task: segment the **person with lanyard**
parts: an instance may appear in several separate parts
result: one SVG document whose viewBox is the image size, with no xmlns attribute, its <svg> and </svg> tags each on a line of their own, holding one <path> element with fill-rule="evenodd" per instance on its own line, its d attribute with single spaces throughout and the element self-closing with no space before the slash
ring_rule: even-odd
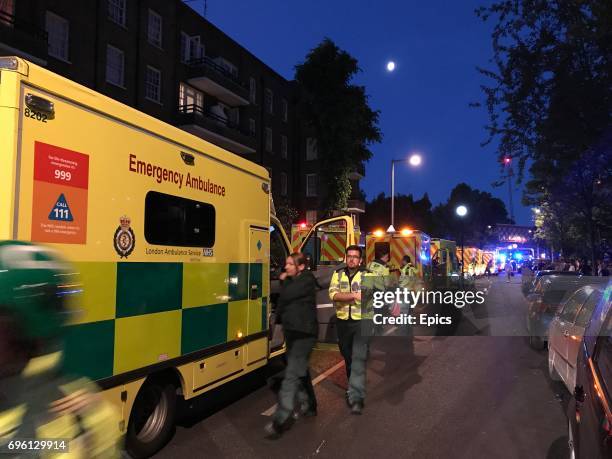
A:
<svg viewBox="0 0 612 459">
<path fill-rule="evenodd" d="M 366 367 L 369 349 L 369 341 L 370 337 L 362 328 L 362 320 L 369 320 L 363 314 L 361 305 L 362 297 L 362 283 L 368 271 L 362 267 L 362 248 L 356 245 L 351 245 L 346 250 L 346 266 L 335 271 L 332 277 L 329 288 L 329 297 L 333 301 L 336 313 L 338 338 L 340 351 L 344 359 L 348 383 L 348 389 L 346 393 L 346 400 L 353 414 L 362 414 L 366 392 Z"/>
<path fill-rule="evenodd" d="M 294 409 L 296 397 L 300 403 L 299 410 L 303 417 L 316 416 L 317 412 L 317 403 L 308 367 L 310 355 L 315 345 L 318 329 L 316 301 L 316 290 L 317 282 L 312 272 L 307 269 L 307 258 L 301 253 L 293 253 L 286 258 L 285 271 L 281 276 L 282 285 L 279 297 L 277 311 L 277 322 L 282 324 L 287 350 L 287 365 L 278 395 L 278 402 L 276 411 L 273 416 L 273 421 L 265 426 L 265 432 L 268 438 L 277 439 L 294 424 Z"/>
</svg>

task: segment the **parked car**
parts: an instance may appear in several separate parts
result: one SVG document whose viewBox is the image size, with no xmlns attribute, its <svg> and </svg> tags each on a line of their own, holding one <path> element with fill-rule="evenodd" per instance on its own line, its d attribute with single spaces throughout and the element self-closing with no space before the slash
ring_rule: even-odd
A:
<svg viewBox="0 0 612 459">
<path fill-rule="evenodd" d="M 553 318 L 560 306 L 572 294 L 579 288 L 589 284 L 591 278 L 587 278 L 555 274 L 543 276 L 539 279 L 533 292 L 527 298 L 528 303 L 526 323 L 530 346 L 537 350 L 545 350 L 548 337 L 548 329 Z"/>
<path fill-rule="evenodd" d="M 536 271 L 531 275 L 523 279 L 522 286 L 522 291 L 525 297 L 526 296 L 533 292 L 539 280 L 544 276 L 550 275 L 567 276 L 579 277 L 581 273 L 573 271 L 566 271 L 544 270 Z"/>
<path fill-rule="evenodd" d="M 548 353 L 549 373 L 552 380 L 562 380 L 570 393 L 575 388 L 576 362 L 579 349 L 585 329 L 596 306 L 602 297 L 607 279 L 601 278 L 593 278 L 594 281 L 600 279 L 604 282 L 590 284 L 580 288 L 565 302 L 555 315 L 550 325 L 548 336 Z"/>
<path fill-rule="evenodd" d="M 576 384 L 568 406 L 568 430 L 570 457 L 595 459 L 612 457 L 612 283 L 609 283 L 596 307 L 591 319 L 586 328 L 582 343 L 579 348 L 576 370 Z"/>
</svg>

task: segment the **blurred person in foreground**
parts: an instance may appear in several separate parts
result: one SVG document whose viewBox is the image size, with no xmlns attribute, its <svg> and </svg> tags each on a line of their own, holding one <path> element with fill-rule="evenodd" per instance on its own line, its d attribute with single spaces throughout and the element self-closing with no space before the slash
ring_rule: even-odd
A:
<svg viewBox="0 0 612 459">
<path fill-rule="evenodd" d="M 317 415 L 317 403 L 309 371 L 309 359 L 315 344 L 318 330 L 316 300 L 316 292 L 317 282 L 312 272 L 308 270 L 306 257 L 301 253 L 294 253 L 286 258 L 285 271 L 281 276 L 282 285 L 277 308 L 277 323 L 281 323 L 286 341 L 287 353 L 287 365 L 281 387 L 278 393 L 278 403 L 276 411 L 273 416 L 273 421 L 265 426 L 265 434 L 272 439 L 276 439 L 292 426 L 295 420 L 294 415 L 295 402 L 297 398 L 299 405 L 299 413 L 306 417 Z"/>
<path fill-rule="evenodd" d="M 47 249 L 27 243 L 15 242 L 0 242 L 0 453 L 0 457 L 55 457 L 80 458 L 119 458 L 121 436 L 118 425 L 119 417 L 112 407 L 102 399 L 93 383 L 84 378 L 70 378 L 62 372 L 64 326 L 70 317 L 67 299 L 80 291 L 68 266 Z M 18 451 L 9 445 L 25 440 L 67 440 L 68 452 L 55 450 Z"/>
</svg>

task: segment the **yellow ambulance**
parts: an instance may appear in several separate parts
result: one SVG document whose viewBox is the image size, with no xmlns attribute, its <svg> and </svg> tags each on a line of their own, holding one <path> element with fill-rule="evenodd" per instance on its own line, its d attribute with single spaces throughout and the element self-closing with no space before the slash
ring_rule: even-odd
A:
<svg viewBox="0 0 612 459">
<path fill-rule="evenodd" d="M 283 351 L 282 338 L 272 336 L 270 318 L 280 273 L 291 245 L 281 226 L 270 212 L 270 178 L 266 169 L 194 136 L 22 59 L 0 56 L 0 240 L 26 240 L 48 245 L 60 251 L 76 268 L 83 286 L 78 313 L 66 331 L 65 370 L 94 379 L 122 415 L 117 429 L 126 434 L 128 451 L 135 457 L 147 457 L 162 447 L 171 435 L 178 396 L 188 400 L 265 365 L 271 356 Z M 346 229 L 345 243 L 354 243 L 351 218 L 339 217 L 321 223 Z M 320 246 L 310 245 L 313 258 L 321 259 Z"/>
</svg>

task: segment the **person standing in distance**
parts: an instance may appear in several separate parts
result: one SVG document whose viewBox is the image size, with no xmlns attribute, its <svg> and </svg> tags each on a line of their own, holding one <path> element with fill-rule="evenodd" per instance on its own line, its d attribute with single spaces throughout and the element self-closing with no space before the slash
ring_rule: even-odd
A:
<svg viewBox="0 0 612 459">
<path fill-rule="evenodd" d="M 300 403 L 300 411 L 303 416 L 315 416 L 317 412 L 317 403 L 308 367 L 309 358 L 315 344 L 318 330 L 315 289 L 317 284 L 314 275 L 308 270 L 306 257 L 301 253 L 294 253 L 286 258 L 285 271 L 280 277 L 283 282 L 278 302 L 277 315 L 277 322 L 282 324 L 287 350 L 287 366 L 278 396 L 278 406 L 273 418 L 273 422 L 265 426 L 267 436 L 274 439 L 290 428 L 294 421 L 293 415 L 296 397 Z"/>
<path fill-rule="evenodd" d="M 362 317 L 361 298 L 361 284 L 366 271 L 362 266 L 362 248 L 356 245 L 351 245 L 346 250 L 346 266 L 335 271 L 332 277 L 329 288 L 329 295 L 334 304 L 337 320 L 337 328 L 340 352 L 344 358 L 348 381 L 348 389 L 346 395 L 347 402 L 353 414 L 361 414 L 363 409 L 366 390 L 366 366 L 369 349 L 369 336 L 363 336 L 361 324 Z"/>
</svg>

